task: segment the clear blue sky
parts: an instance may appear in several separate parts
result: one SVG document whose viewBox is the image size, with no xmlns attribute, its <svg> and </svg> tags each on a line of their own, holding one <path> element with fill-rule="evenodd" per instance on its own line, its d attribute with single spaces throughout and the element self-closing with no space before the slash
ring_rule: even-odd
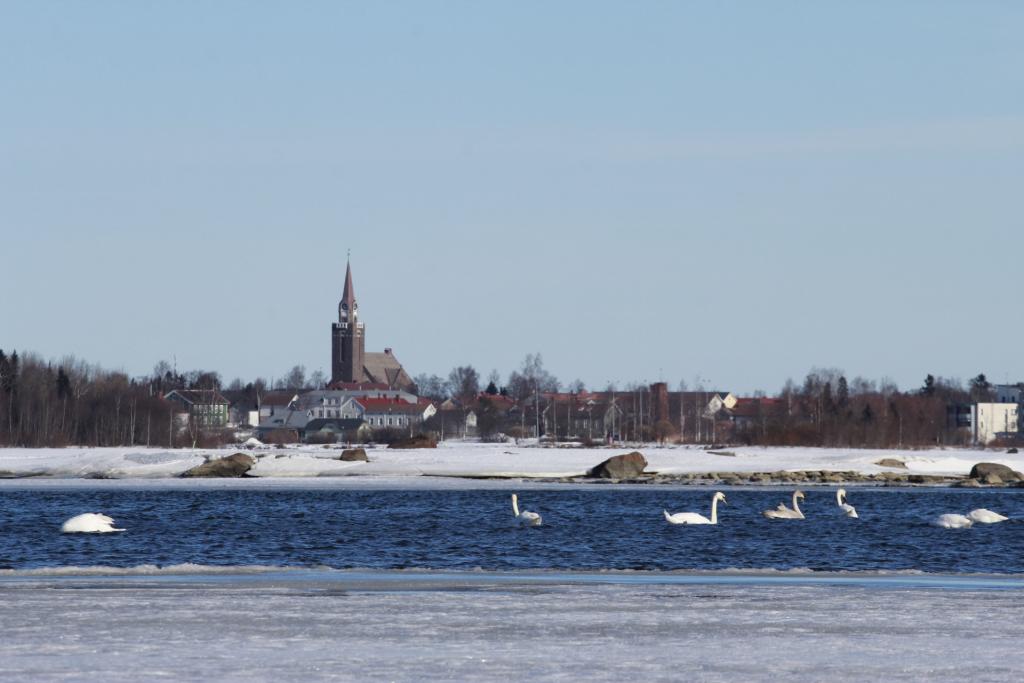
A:
<svg viewBox="0 0 1024 683">
<path fill-rule="evenodd" d="M 706 378 L 733 391 L 774 390 L 818 365 L 913 387 L 926 375 L 1023 380 L 1021 286 L 1024 245 L 1024 3 L 1012 2 L 584 2 L 386 2 L 4 2 L 0 16 L 0 348 L 34 349 L 48 358 L 71 354 L 137 375 L 174 356 L 180 368 L 218 369 L 225 378 L 281 375 L 294 363 L 329 370 L 329 332 L 342 287 L 346 249 L 352 249 L 355 283 L 371 351 L 391 345 L 411 373 L 446 372 L 457 363 L 508 374 L 528 352 L 541 351 L 554 374 L 600 387 L 609 381 Z"/>
</svg>

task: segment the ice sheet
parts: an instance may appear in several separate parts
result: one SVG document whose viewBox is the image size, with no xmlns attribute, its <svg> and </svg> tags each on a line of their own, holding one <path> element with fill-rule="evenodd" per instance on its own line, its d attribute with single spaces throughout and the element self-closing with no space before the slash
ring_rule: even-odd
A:
<svg viewBox="0 0 1024 683">
<path fill-rule="evenodd" d="M 963 590 L 850 586 L 705 584 L 651 585 L 539 583 L 454 579 L 423 584 L 412 579 L 384 584 L 359 578 L 286 580 L 204 577 L 173 581 L 79 578 L 0 581 L 0 618 L 6 636 L 0 640 L 0 679 L 136 681 L 167 677 L 177 680 L 269 681 L 348 680 L 430 681 L 434 680 L 647 681 L 866 681 L 1018 681 L 1024 669 L 1016 653 L 1024 635 L 1024 620 L 1019 619 L 1020 590 Z"/>
</svg>

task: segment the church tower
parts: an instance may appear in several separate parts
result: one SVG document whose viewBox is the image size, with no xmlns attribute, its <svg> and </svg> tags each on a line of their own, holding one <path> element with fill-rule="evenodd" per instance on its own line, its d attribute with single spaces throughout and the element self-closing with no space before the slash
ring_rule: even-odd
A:
<svg viewBox="0 0 1024 683">
<path fill-rule="evenodd" d="M 338 311 L 339 315 L 338 323 L 332 323 L 332 361 L 331 382 L 364 382 L 365 343 L 364 324 L 358 321 L 358 306 L 355 296 L 352 280 L 350 261 L 347 266 L 343 292 Z"/>
</svg>

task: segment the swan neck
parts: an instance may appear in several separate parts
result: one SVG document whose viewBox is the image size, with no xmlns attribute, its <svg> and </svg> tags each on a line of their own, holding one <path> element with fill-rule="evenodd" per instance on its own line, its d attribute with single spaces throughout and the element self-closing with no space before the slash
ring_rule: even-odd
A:
<svg viewBox="0 0 1024 683">
<path fill-rule="evenodd" d="M 843 504 L 842 495 L 841 491 L 837 491 L 836 496 L 837 504 L 841 506 Z"/>
<path fill-rule="evenodd" d="M 800 510 L 798 504 L 798 497 L 796 493 L 794 493 L 792 499 L 793 508 L 795 512 L 800 513 Z"/>
<path fill-rule="evenodd" d="M 713 498 L 711 508 L 711 515 L 710 519 L 712 524 L 717 524 L 717 507 L 718 499 L 716 494 Z"/>
<path fill-rule="evenodd" d="M 512 499 L 512 508 L 515 516 L 518 517 L 520 513 L 517 502 L 517 497 L 513 494 Z"/>
</svg>

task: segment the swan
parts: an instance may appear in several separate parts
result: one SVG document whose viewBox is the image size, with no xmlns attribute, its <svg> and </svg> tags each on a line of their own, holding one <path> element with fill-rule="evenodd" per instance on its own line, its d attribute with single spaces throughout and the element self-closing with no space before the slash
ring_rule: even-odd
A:
<svg viewBox="0 0 1024 683">
<path fill-rule="evenodd" d="M 767 510 L 762 513 L 765 517 L 773 519 L 805 519 L 804 515 L 800 510 L 798 504 L 798 499 L 805 499 L 804 493 L 800 491 L 794 491 L 792 498 L 792 509 L 785 506 L 784 503 L 780 503 L 775 509 Z"/>
<path fill-rule="evenodd" d="M 539 526 L 543 523 L 541 515 L 535 512 L 524 510 L 521 513 L 518 506 L 518 501 L 517 494 L 512 494 L 511 499 L 513 512 L 517 521 L 521 524 L 527 526 Z"/>
<path fill-rule="evenodd" d="M 967 516 L 973 523 L 985 523 L 983 524 L 996 523 L 1005 521 L 1009 518 L 1007 517 L 984 508 L 978 508 L 969 512 Z"/>
<path fill-rule="evenodd" d="M 973 522 L 969 517 L 963 515 L 948 513 L 939 516 L 934 522 L 935 525 L 944 528 L 968 528 L 972 526 Z"/>
<path fill-rule="evenodd" d="M 846 494 L 845 488 L 839 488 L 836 495 L 838 505 L 845 515 L 846 517 L 853 518 L 858 518 L 858 515 L 854 507 L 845 502 Z"/>
<path fill-rule="evenodd" d="M 126 531 L 122 528 L 115 528 L 113 519 L 105 514 L 97 513 L 85 513 L 73 517 L 64 522 L 61 528 L 62 533 L 105 533 Z"/>
<path fill-rule="evenodd" d="M 667 523 L 679 525 L 704 524 L 717 524 L 717 504 L 720 500 L 723 504 L 728 504 L 724 494 L 720 492 L 716 492 L 713 496 L 711 506 L 711 514 L 710 519 L 697 513 L 689 512 L 683 512 L 671 514 L 666 510 L 662 510 Z"/>
</svg>

